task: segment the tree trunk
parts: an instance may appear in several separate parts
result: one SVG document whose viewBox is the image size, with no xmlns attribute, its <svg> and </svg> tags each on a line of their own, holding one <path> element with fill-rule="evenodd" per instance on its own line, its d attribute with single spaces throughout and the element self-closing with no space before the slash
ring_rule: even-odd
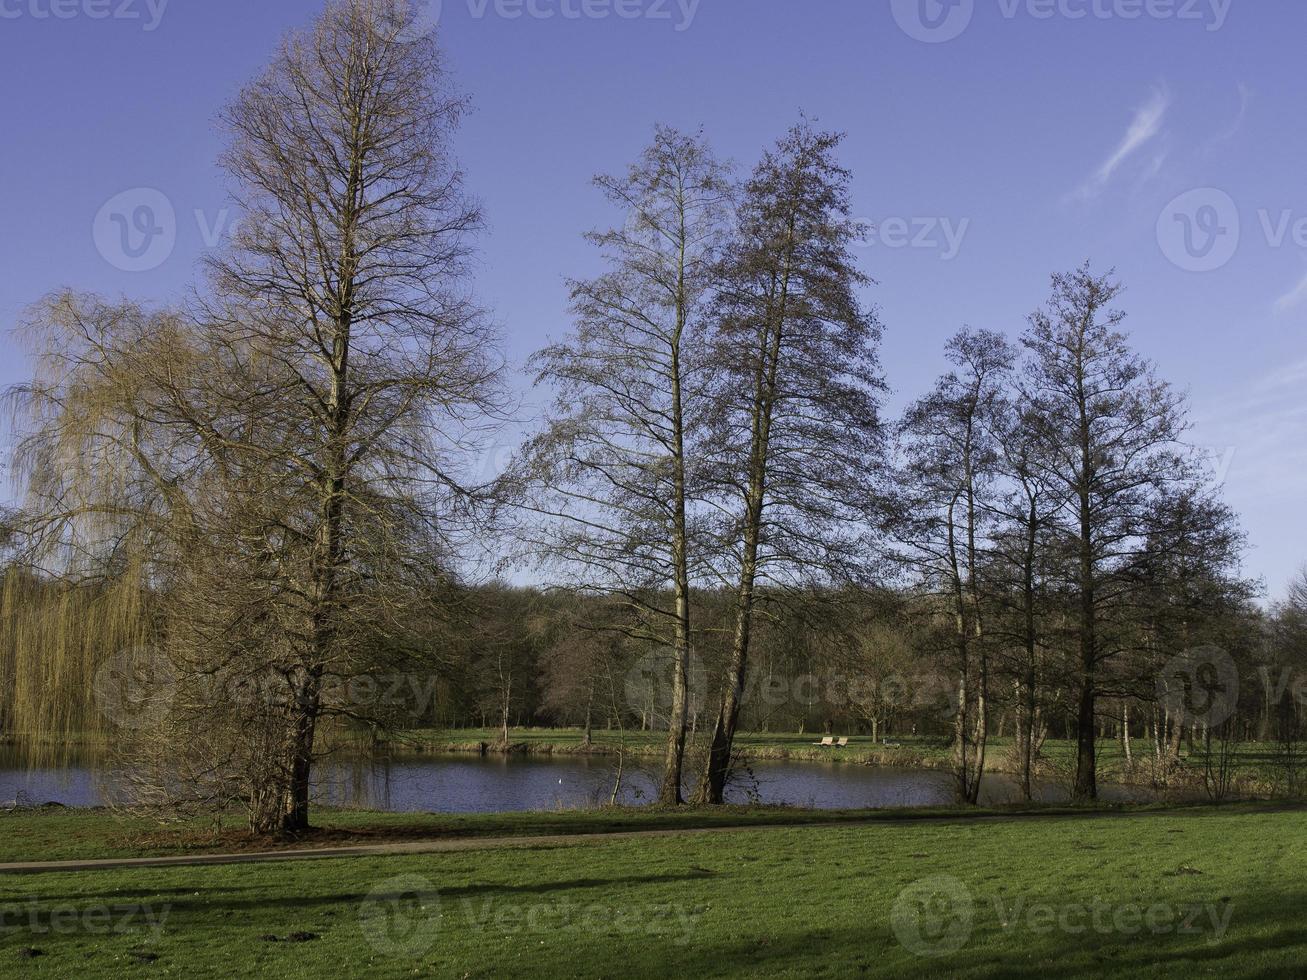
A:
<svg viewBox="0 0 1307 980">
<path fill-rule="evenodd" d="M 505 687 L 503 691 L 504 697 L 501 707 L 501 730 L 500 739 L 502 747 L 506 750 L 509 744 L 509 740 L 511 705 L 511 678 L 509 682 Z"/>
<path fill-rule="evenodd" d="M 1096 769 L 1096 598 L 1094 578 L 1095 572 L 1092 547 L 1091 505 L 1087 483 L 1082 483 L 1080 511 L 1081 515 L 1080 540 L 1080 658 L 1081 678 L 1077 720 L 1077 767 L 1073 797 L 1077 802 L 1091 802 L 1097 800 Z M 1084 466 L 1091 466 L 1088 427 L 1083 432 L 1082 447 Z"/>
<path fill-rule="evenodd" d="M 753 568 L 752 561 L 747 561 L 748 571 L 744 577 L 748 586 L 743 585 L 737 602 L 736 631 L 721 709 L 714 725 L 705 772 L 698 791 L 698 802 L 713 805 L 724 803 L 724 789 L 730 767 L 734 735 L 737 727 L 744 686 L 750 637 L 753 600 L 752 590 Z M 752 547 L 756 553 L 756 542 Z"/>
<path fill-rule="evenodd" d="M 305 680 L 296 700 L 295 732 L 288 805 L 280 830 L 285 835 L 302 833 L 310 829 L 310 791 L 317 717 L 319 712 L 319 682 L 316 676 L 310 675 Z"/>
<path fill-rule="evenodd" d="M 1133 768 L 1132 746 L 1130 730 L 1130 710 L 1128 701 L 1123 701 L 1122 708 L 1121 738 L 1123 751 L 1126 762 L 1128 768 Z"/>
<path fill-rule="evenodd" d="M 587 748 L 591 747 L 592 743 L 592 717 L 594 694 L 594 684 L 592 677 L 589 688 L 584 719 L 584 725 L 583 746 Z"/>
<path fill-rule="evenodd" d="M 783 246 L 786 256 L 778 287 L 778 298 L 771 312 L 771 322 L 765 323 L 760 337 L 758 366 L 755 379 L 751 441 L 745 515 L 743 556 L 737 599 L 735 632 L 721 708 L 713 730 L 706 767 L 698 792 L 698 802 L 720 806 L 724 800 L 724 789 L 731 765 L 733 744 L 745 685 L 755 598 L 755 586 L 767 482 L 773 403 L 776 391 L 789 296 L 789 280 L 796 229 L 795 218 L 791 216 Z"/>
</svg>

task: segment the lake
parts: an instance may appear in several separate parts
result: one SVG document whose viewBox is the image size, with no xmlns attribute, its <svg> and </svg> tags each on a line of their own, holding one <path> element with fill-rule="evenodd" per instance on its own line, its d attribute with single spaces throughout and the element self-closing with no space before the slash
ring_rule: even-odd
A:
<svg viewBox="0 0 1307 980">
<path fill-rule="evenodd" d="M 364 761 L 323 763 L 314 793 L 318 803 L 397 812 L 435 812 L 466 813 L 552 810 L 591 807 L 609 802 L 615 776 L 615 759 L 596 757 L 416 755 Z M 770 762 L 755 764 L 749 777 L 740 779 L 728 788 L 728 803 L 802 806 L 821 809 L 854 809 L 946 805 L 953 802 L 951 774 L 942 771 L 815 762 Z M 0 748 L 0 805 L 18 799 L 34 803 L 58 802 L 71 807 L 99 806 L 116 798 L 114 776 L 88 757 L 60 768 L 23 768 L 14 749 Z M 629 762 L 619 800 L 627 805 L 648 802 L 656 792 L 655 772 L 643 765 L 633 769 Z M 982 786 L 982 802 L 994 804 L 1019 801 L 1016 777 L 991 773 Z M 1114 801 L 1147 801 L 1156 797 L 1149 788 L 1106 785 L 1099 787 L 1102 799 Z M 1037 800 L 1062 803 L 1070 797 L 1065 787 L 1046 781 L 1036 787 Z"/>
</svg>

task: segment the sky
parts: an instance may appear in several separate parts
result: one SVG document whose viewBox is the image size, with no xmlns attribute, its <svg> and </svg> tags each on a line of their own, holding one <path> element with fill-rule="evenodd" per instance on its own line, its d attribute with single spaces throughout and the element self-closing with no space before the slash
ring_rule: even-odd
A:
<svg viewBox="0 0 1307 980">
<path fill-rule="evenodd" d="M 842 160 L 853 171 L 855 211 L 875 229 L 858 250 L 886 331 L 882 355 L 894 412 L 929 387 L 944 366 L 943 342 L 964 325 L 1018 334 L 1049 292 L 1049 275 L 1087 261 L 1118 271 L 1133 344 L 1190 398 L 1194 442 L 1207 452 L 1250 537 L 1245 573 L 1262 579 L 1274 599 L 1307 559 L 1301 505 L 1307 495 L 1307 138 L 1300 44 L 1307 35 L 1307 3 L 1252 0 L 429 0 L 424 14 L 436 28 L 454 76 L 475 107 L 457 138 L 456 152 L 487 215 L 475 288 L 498 322 L 529 413 L 534 395 L 521 368 L 528 354 L 569 329 L 565 280 L 595 273 L 595 256 L 581 235 L 614 219 L 589 178 L 624 168 L 648 141 L 656 122 L 704 132 L 744 172 L 801 114 L 848 134 Z M 8 330 L 40 296 L 63 285 L 160 304 L 184 296 L 201 256 L 232 227 L 213 118 L 269 58 L 283 32 L 313 20 L 318 0 L 0 0 L 0 386 L 22 380 L 30 368 Z"/>
</svg>

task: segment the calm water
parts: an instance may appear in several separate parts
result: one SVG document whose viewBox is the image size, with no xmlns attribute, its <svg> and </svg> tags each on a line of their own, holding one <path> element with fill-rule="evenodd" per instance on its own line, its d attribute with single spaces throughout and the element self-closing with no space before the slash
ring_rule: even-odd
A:
<svg viewBox="0 0 1307 980">
<path fill-rule="evenodd" d="M 316 793 L 318 802 L 400 812 L 489 812 L 546 810 L 592 806 L 610 801 L 615 776 L 614 759 L 585 758 L 429 756 L 394 757 L 389 760 L 322 765 Z M 945 805 L 953 801 L 951 778 L 947 772 L 806 762 L 758 764 L 751 777 L 728 788 L 729 802 L 797 805 L 825 809 Z M 0 805 L 21 798 L 37 803 L 56 802 L 75 807 L 100 805 L 115 798 L 115 777 L 88 759 L 59 769 L 25 770 L 11 750 L 0 748 Z M 657 788 L 652 773 L 646 769 L 631 770 L 629 762 L 620 799 L 626 804 L 646 803 Z M 986 778 L 981 802 L 1001 803 L 1019 799 L 1015 778 L 996 774 Z M 1112 800 L 1138 800 L 1151 798 L 1145 788 L 1101 786 L 1102 797 Z M 1062 802 L 1069 796 L 1063 787 L 1046 783 L 1037 787 L 1037 798 L 1046 802 Z"/>
</svg>

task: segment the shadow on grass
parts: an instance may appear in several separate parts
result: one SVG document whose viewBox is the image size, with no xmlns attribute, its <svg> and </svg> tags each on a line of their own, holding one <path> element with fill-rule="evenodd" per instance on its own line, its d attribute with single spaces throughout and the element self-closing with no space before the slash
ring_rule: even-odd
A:
<svg viewBox="0 0 1307 980">
<path fill-rule="evenodd" d="M 875 910 L 865 928 L 850 927 L 828 928 L 816 923 L 802 931 L 767 936 L 762 927 L 727 941 L 694 942 L 682 948 L 663 943 L 647 951 L 657 962 L 658 971 L 718 974 L 725 968 L 744 975 L 811 975 L 819 965 L 823 974 L 898 977 L 1002 977 L 1017 980 L 1042 980 L 1047 977 L 1170 976 L 1212 975 L 1302 978 L 1307 957 L 1307 930 L 1295 921 L 1307 895 L 1286 895 L 1237 908 L 1223 938 L 1132 933 L 1034 933 L 1016 926 L 1007 932 L 993 922 L 979 925 L 961 951 L 937 957 L 913 954 L 902 946 L 889 928 L 887 909 Z"/>
<path fill-rule="evenodd" d="M 125 891 L 76 891 L 60 897 L 26 896 L 10 900 L 0 893 L 0 908 L 22 909 L 26 920 L 47 922 L 52 912 L 106 905 L 126 905 L 135 900 L 163 899 L 162 905 L 167 911 L 170 930 L 204 925 L 213 921 L 213 917 L 275 909 L 284 914 L 360 903 L 366 899 L 381 900 L 402 898 L 406 892 L 369 891 L 290 896 L 269 893 L 269 888 L 253 885 L 229 887 L 145 889 Z M 715 873 L 706 870 L 672 874 L 564 879 L 526 884 L 480 883 L 450 887 L 432 886 L 432 892 L 442 899 L 489 897 L 543 896 L 558 892 L 600 889 L 617 886 L 641 886 L 674 884 L 713 878 Z M 260 892 L 259 898 L 241 898 L 235 892 Z M 379 876 L 378 884 L 384 886 L 389 879 Z"/>
</svg>

